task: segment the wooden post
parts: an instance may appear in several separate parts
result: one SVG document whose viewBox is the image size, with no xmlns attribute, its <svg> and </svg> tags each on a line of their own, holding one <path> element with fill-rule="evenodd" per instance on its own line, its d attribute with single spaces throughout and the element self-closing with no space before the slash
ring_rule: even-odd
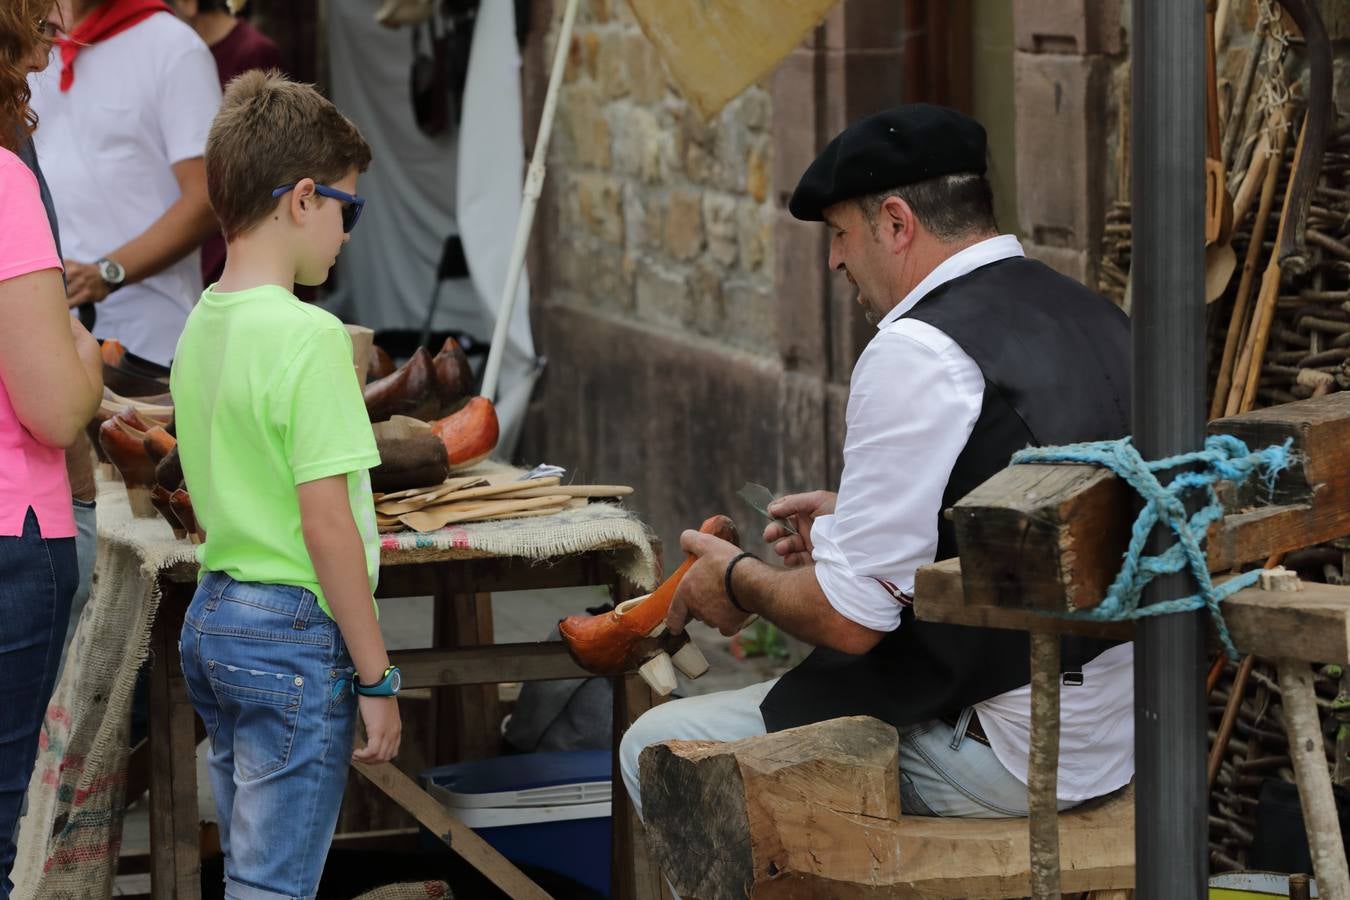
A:
<svg viewBox="0 0 1350 900">
<path fill-rule="evenodd" d="M 149 673 L 149 700 L 151 711 L 148 739 L 151 769 L 156 775 L 150 781 L 151 896 L 155 900 L 197 900 L 200 896 L 200 856 L 196 772 L 196 715 L 188 697 L 178 649 L 179 634 L 195 585 L 161 580 L 162 597 L 151 635 L 151 665 Z"/>
<path fill-rule="evenodd" d="M 1277 664 L 1278 678 L 1282 694 L 1285 725 L 1288 733 L 1290 755 L 1294 766 L 1307 837 L 1320 897 L 1350 897 L 1350 879 L 1330 777 L 1327 767 L 1311 669 L 1307 663 L 1291 659 L 1280 659 Z"/>
<path fill-rule="evenodd" d="M 438 690 L 433 700 L 435 759 L 439 763 L 496 756 L 500 748 L 500 727 L 501 717 L 496 684 L 478 684 Z M 491 593 L 462 593 L 445 584 L 438 567 L 433 616 L 434 647 L 455 648 L 493 644 Z"/>
<path fill-rule="evenodd" d="M 1060 688 L 1061 636 L 1033 631 L 1030 635 L 1031 697 L 1030 748 L 1028 764 L 1028 790 L 1031 884 L 1033 897 L 1037 900 L 1057 900 L 1061 897 L 1057 787 L 1060 729 Z"/>
</svg>

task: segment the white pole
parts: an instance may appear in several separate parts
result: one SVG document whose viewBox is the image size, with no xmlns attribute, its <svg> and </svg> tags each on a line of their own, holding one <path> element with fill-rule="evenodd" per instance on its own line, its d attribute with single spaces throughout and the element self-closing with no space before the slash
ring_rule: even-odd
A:
<svg viewBox="0 0 1350 900">
<path fill-rule="evenodd" d="M 504 290 L 499 302 L 498 311 L 485 368 L 481 394 L 491 400 L 495 400 L 502 359 L 507 341 L 507 333 L 515 305 L 530 232 L 545 176 L 545 161 L 557 104 L 557 97 L 569 53 L 578 0 L 568 0 L 558 35 L 556 49 L 538 135 L 524 184 L 522 204 Z"/>
</svg>

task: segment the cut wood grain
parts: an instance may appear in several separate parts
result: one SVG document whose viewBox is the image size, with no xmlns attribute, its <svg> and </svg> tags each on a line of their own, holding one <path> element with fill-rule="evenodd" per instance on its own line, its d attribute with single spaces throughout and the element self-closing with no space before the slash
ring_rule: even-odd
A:
<svg viewBox="0 0 1350 900">
<path fill-rule="evenodd" d="M 708 900 L 728 898 L 812 898 L 1025 897 L 1030 891 L 1030 860 L 1026 820 L 945 819 L 899 815 L 898 738 L 892 727 L 866 716 L 834 720 L 734 742 L 671 742 L 647 748 L 640 757 L 643 809 L 651 845 L 663 870 L 680 896 Z M 1133 883 L 1133 795 L 1129 789 L 1060 816 L 1060 842 L 1065 892 L 1132 887 Z"/>
</svg>

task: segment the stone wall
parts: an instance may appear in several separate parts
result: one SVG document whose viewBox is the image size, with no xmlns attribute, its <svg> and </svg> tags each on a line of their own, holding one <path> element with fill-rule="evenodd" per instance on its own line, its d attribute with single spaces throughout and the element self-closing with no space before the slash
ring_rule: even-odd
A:
<svg viewBox="0 0 1350 900">
<path fill-rule="evenodd" d="M 580 10 L 565 82 L 559 98 L 556 137 L 550 151 L 551 201 L 556 204 L 557 240 L 549 303 L 702 339 L 757 355 L 774 355 L 772 206 L 769 200 L 772 104 L 766 89 L 752 86 L 710 123 L 704 123 L 668 84 L 665 72 L 623 0 L 584 0 Z"/>
<path fill-rule="evenodd" d="M 900 101 L 900 5 L 892 0 L 845 0 L 803 46 L 709 122 L 702 122 L 668 82 L 660 61 L 623 0 L 582 0 L 549 157 L 549 171 L 531 251 L 532 311 L 536 341 L 550 360 L 531 411 L 521 456 L 569 466 L 578 479 L 631 483 L 637 490 L 632 502 L 666 543 L 669 561 L 680 530 L 724 510 L 757 534 L 759 519 L 734 497 L 746 479 L 783 491 L 836 485 L 848 375 L 867 332 L 846 285 L 827 271 L 824 227 L 793 221 L 784 210 L 787 194 L 824 142 L 857 115 Z M 554 37 L 526 48 L 527 133 L 532 131 L 542 104 Z M 535 22 L 553 22 L 559 8 L 549 0 L 534 0 Z"/>
</svg>

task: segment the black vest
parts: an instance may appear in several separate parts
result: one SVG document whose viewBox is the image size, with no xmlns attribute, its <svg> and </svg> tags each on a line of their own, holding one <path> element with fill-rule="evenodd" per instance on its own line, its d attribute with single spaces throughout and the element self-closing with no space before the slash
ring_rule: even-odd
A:
<svg viewBox="0 0 1350 900">
<path fill-rule="evenodd" d="M 1012 454 L 1023 447 L 1119 438 L 1129 431 L 1129 326 L 1127 317 L 1109 301 L 1040 263 L 1018 257 L 987 265 L 936 288 L 905 316 L 928 323 L 949 336 L 978 364 L 986 380 L 982 408 L 969 440 L 958 457 L 944 492 L 944 510 L 1007 465 Z M 1029 682 L 1029 640 L 1026 632 L 936 624 L 917 620 L 907 607 L 899 627 L 864 655 L 850 655 L 820 647 L 778 682 L 760 706 L 767 729 L 773 731 L 842 716 L 869 715 L 901 727 L 945 716 Z M 1061 660 L 1065 671 L 1074 671 L 1113 644 L 1101 641 L 1066 637 Z M 952 526 L 939 514 L 937 560 L 957 555 Z"/>
</svg>

